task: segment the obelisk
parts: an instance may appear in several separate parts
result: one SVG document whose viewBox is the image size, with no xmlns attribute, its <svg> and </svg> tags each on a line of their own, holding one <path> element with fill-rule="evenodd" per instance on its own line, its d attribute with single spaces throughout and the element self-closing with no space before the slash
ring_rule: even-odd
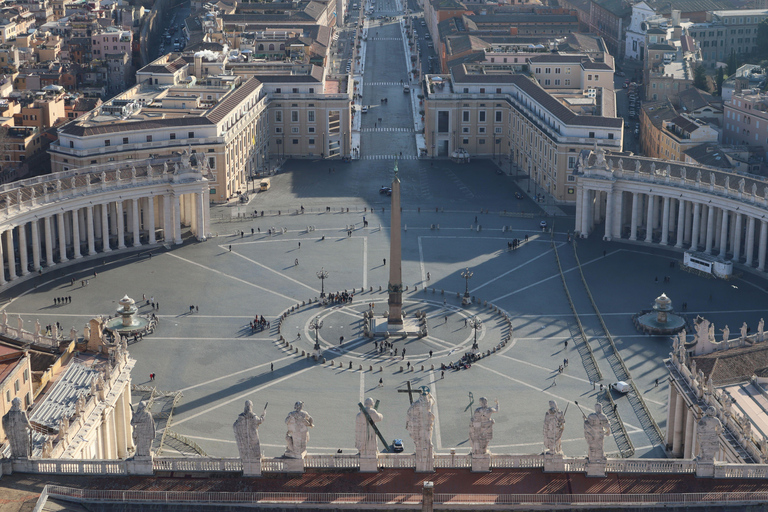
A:
<svg viewBox="0 0 768 512">
<path fill-rule="evenodd" d="M 392 182 L 391 207 L 390 246 L 390 265 L 388 291 L 389 296 L 388 301 L 389 314 L 388 315 L 388 330 L 391 330 L 391 326 L 402 326 L 403 322 L 402 317 L 402 287 L 401 225 L 400 184 L 398 173 L 398 164 L 396 160 L 394 170 L 394 178 Z"/>
</svg>

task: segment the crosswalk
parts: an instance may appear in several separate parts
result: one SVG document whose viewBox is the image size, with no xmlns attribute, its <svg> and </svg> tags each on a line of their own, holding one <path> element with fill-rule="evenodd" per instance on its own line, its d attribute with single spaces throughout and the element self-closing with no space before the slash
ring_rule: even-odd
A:
<svg viewBox="0 0 768 512">
<path fill-rule="evenodd" d="M 360 159 L 367 160 L 416 160 L 419 158 L 415 155 L 401 155 L 403 156 L 386 154 L 384 155 L 363 155 Z"/>
<path fill-rule="evenodd" d="M 411 128 L 395 127 L 381 127 L 377 128 L 362 128 L 360 132 L 408 132 L 412 133 L 415 131 Z"/>
<path fill-rule="evenodd" d="M 402 85 L 402 82 L 364 82 L 365 87 L 366 86 L 383 85 L 387 86 L 392 85 Z"/>
<path fill-rule="evenodd" d="M 369 37 L 368 40 L 377 41 L 402 41 L 402 38 L 390 37 Z"/>
</svg>

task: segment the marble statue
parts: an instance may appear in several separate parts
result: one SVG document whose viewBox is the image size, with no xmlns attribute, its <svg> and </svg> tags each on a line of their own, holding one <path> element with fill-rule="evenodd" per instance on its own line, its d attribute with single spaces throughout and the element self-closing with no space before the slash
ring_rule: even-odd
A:
<svg viewBox="0 0 768 512">
<path fill-rule="evenodd" d="M 368 417 L 375 423 L 381 422 L 384 416 L 374 408 L 375 401 L 369 397 L 364 400 L 363 406 L 368 416 L 367 418 L 363 411 L 358 412 L 355 419 L 355 446 L 358 450 L 361 457 L 376 457 L 378 450 L 378 439 L 375 431 L 368 421 Z"/>
<path fill-rule="evenodd" d="M 715 390 L 711 375 L 707 378 L 706 387 L 706 393 L 708 394 L 712 394 Z"/>
<path fill-rule="evenodd" d="M 42 457 L 45 458 L 49 458 L 52 456 L 53 450 L 53 440 L 52 436 L 46 436 L 46 439 L 42 449 Z"/>
<path fill-rule="evenodd" d="M 7 313 L 4 309 L 2 312 L 1 319 L 2 317 L 2 325 L 5 326 L 7 325 Z"/>
<path fill-rule="evenodd" d="M 722 423 L 715 415 L 716 411 L 714 407 L 710 406 L 706 409 L 706 414 L 698 421 L 696 433 L 700 449 L 696 460 L 703 462 L 714 462 L 715 456 L 719 450 L 719 436 L 723 429 Z"/>
<path fill-rule="evenodd" d="M 727 342 L 729 339 L 730 334 L 730 330 L 728 326 L 726 325 L 722 331 L 722 342 Z"/>
<path fill-rule="evenodd" d="M 190 168 L 190 154 L 186 151 L 188 150 L 184 150 L 181 155 L 180 160 L 182 169 L 186 170 Z"/>
<path fill-rule="evenodd" d="M 77 341 L 78 338 L 76 329 L 73 326 L 70 331 L 70 339 Z"/>
<path fill-rule="evenodd" d="M 119 168 L 115 171 L 116 181 L 118 181 L 118 183 L 121 179 L 121 172 Z"/>
<path fill-rule="evenodd" d="M 724 188 L 726 192 L 728 192 L 730 188 L 730 176 L 728 176 L 726 175 L 724 183 Z"/>
<path fill-rule="evenodd" d="M 425 391 L 410 407 L 407 412 L 407 416 L 406 429 L 409 433 L 415 445 L 417 457 L 430 454 L 433 447 L 432 440 L 432 434 L 434 426 L 435 417 L 432 412 L 432 408 L 435 402 L 431 394 Z"/>
<path fill-rule="evenodd" d="M 21 316 L 19 314 L 17 317 L 17 326 L 19 333 L 20 337 L 21 335 L 21 331 L 22 331 L 24 326 L 24 322 Z"/>
<path fill-rule="evenodd" d="M 704 394 L 704 390 L 705 378 L 704 374 L 702 370 L 699 370 L 697 374 L 697 383 L 699 394 L 702 395 Z"/>
<path fill-rule="evenodd" d="M 561 438 L 565 427 L 565 413 L 559 410 L 555 401 L 549 400 L 549 409 L 545 414 L 543 430 L 544 436 L 545 453 L 550 454 L 562 454 Z"/>
<path fill-rule="evenodd" d="M 757 341 L 759 342 L 763 342 L 764 340 L 764 320 L 765 319 L 761 318 L 758 324 L 757 337 Z"/>
<path fill-rule="evenodd" d="M 149 162 L 147 165 L 147 178 L 149 178 L 153 175 L 152 168 L 151 164 Z"/>
<path fill-rule="evenodd" d="M 602 411 L 602 407 L 598 402 L 595 406 L 595 412 L 587 416 L 584 421 L 584 432 L 588 447 L 588 456 L 589 462 L 597 462 L 604 461 L 606 457 L 604 449 L 604 441 L 605 437 L 611 435 L 610 426 L 608 418 Z"/>
<path fill-rule="evenodd" d="M 309 440 L 309 429 L 314 428 L 313 418 L 305 411 L 303 411 L 303 402 L 297 401 L 294 406 L 294 411 L 290 412 L 285 420 L 288 428 L 286 435 L 286 441 L 287 445 L 284 457 L 300 459 L 306 455 L 307 444 Z"/>
<path fill-rule="evenodd" d="M 764 198 L 767 199 L 768 199 L 768 186 L 764 187 Z"/>
<path fill-rule="evenodd" d="M 709 174 L 710 178 L 710 183 L 713 187 L 714 186 L 716 182 L 716 178 L 714 172 L 710 172 Z"/>
<path fill-rule="evenodd" d="M 697 373 L 697 366 L 696 361 L 692 359 L 690 365 L 690 370 L 692 375 L 696 375 Z"/>
<path fill-rule="evenodd" d="M 673 336 L 673 354 L 676 356 L 679 350 L 679 339 L 677 336 Z"/>
<path fill-rule="evenodd" d="M 261 459 L 260 445 L 260 441 L 258 433 L 258 427 L 264 422 L 265 416 L 265 410 L 261 416 L 257 416 L 253 411 L 253 404 L 251 400 L 246 400 L 244 410 L 234 422 L 233 428 L 240 459 L 244 461 L 257 461 Z"/>
<path fill-rule="evenodd" d="M 585 159 L 583 154 L 579 154 L 577 163 L 578 167 L 578 170 L 583 172 L 584 169 L 586 165 Z"/>
<path fill-rule="evenodd" d="M 607 168 L 608 170 L 612 170 L 614 168 L 614 164 L 613 159 L 609 159 L 611 158 L 607 159 Z"/>
<path fill-rule="evenodd" d="M 106 172 L 104 171 L 102 171 L 100 176 L 101 178 L 101 183 L 104 184 L 106 183 Z"/>
<path fill-rule="evenodd" d="M 738 191 L 741 193 L 743 193 L 745 188 L 745 179 L 743 178 L 741 178 L 738 183 Z"/>
<path fill-rule="evenodd" d="M 754 181 L 752 184 L 751 191 L 752 195 L 756 197 L 757 195 L 757 185 Z"/>
<path fill-rule="evenodd" d="M 741 341 L 745 341 L 747 336 L 748 328 L 747 323 L 745 322 L 744 321 L 740 329 L 740 337 Z"/>
<path fill-rule="evenodd" d="M 623 171 L 623 160 L 621 157 L 618 161 L 618 169 L 621 171 Z"/>
<path fill-rule="evenodd" d="M 762 437 L 762 439 L 760 443 L 760 450 L 763 460 L 764 461 L 768 460 L 768 440 L 766 437 Z"/>
<path fill-rule="evenodd" d="M 653 177 L 656 173 L 656 165 L 653 161 L 650 167 L 650 173 Z"/>
<path fill-rule="evenodd" d="M 470 424 L 469 438 L 471 442 L 471 453 L 474 455 L 484 455 L 489 453 L 488 446 L 493 436 L 493 426 L 495 422 L 490 416 L 499 410 L 498 400 L 495 401 L 495 407 L 489 407 L 487 398 L 481 396 L 480 401 L 480 406 L 474 412 Z"/>
<path fill-rule="evenodd" d="M 30 451 L 28 428 L 31 430 L 31 426 L 28 420 L 26 413 L 21 407 L 21 400 L 17 397 L 12 400 L 12 405 L 10 409 L 2 418 L 2 426 L 11 448 L 11 458 L 28 458 Z"/>
<path fill-rule="evenodd" d="M 75 189 L 76 187 L 76 180 L 74 176 L 70 178 L 70 187 L 71 189 Z"/>
<path fill-rule="evenodd" d="M 665 169 L 664 175 L 667 176 L 671 176 L 672 172 L 670 163 L 669 165 L 668 163 Z"/>
<path fill-rule="evenodd" d="M 682 167 L 680 170 L 680 176 L 681 180 L 685 181 L 687 176 L 687 169 L 686 167 Z"/>
<path fill-rule="evenodd" d="M 58 429 L 57 440 L 65 440 L 69 429 L 69 419 L 65 416 L 62 415 L 59 419 L 58 424 Z"/>
<path fill-rule="evenodd" d="M 41 325 L 38 318 L 37 320 L 36 318 L 35 325 L 35 329 L 34 333 L 36 337 L 39 336 L 41 329 Z"/>
<path fill-rule="evenodd" d="M 715 342 L 715 328 L 713 323 L 710 323 L 707 335 L 708 335 L 708 340 L 711 342 Z"/>
<path fill-rule="evenodd" d="M 166 160 L 163 164 L 163 174 L 167 174 L 168 170 L 168 163 Z"/>
<path fill-rule="evenodd" d="M 132 166 L 131 169 L 131 178 L 135 180 L 137 172 L 135 166 Z"/>
<path fill-rule="evenodd" d="M 75 411 L 75 415 L 78 416 L 82 415 L 85 409 L 86 405 L 86 401 L 85 394 L 80 394 L 76 402 Z"/>
<path fill-rule="evenodd" d="M 605 152 L 603 148 L 598 147 L 596 151 L 596 158 L 595 167 L 601 167 L 605 168 L 606 166 Z M 595 145 L 597 145 L 596 142 Z"/>
<path fill-rule="evenodd" d="M 697 170 L 696 176 L 696 180 L 697 184 L 701 182 L 701 171 L 699 170 Z"/>
<path fill-rule="evenodd" d="M 639 160 L 635 160 L 635 172 L 640 172 L 641 168 L 641 164 Z"/>
<path fill-rule="evenodd" d="M 141 401 L 138 406 L 136 411 L 134 411 L 131 421 L 131 425 L 133 428 L 133 439 L 135 446 L 135 458 L 151 458 L 151 446 L 155 436 L 155 422 L 150 412 L 147 408 L 147 401 Z"/>
<path fill-rule="evenodd" d="M 752 438 L 752 424 L 750 420 L 745 417 L 742 426 L 744 435 L 747 440 L 751 440 Z"/>
</svg>

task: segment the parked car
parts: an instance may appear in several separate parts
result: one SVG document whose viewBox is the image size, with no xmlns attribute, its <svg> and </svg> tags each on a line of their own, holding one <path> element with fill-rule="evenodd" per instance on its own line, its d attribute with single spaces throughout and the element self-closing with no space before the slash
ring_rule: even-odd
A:
<svg viewBox="0 0 768 512">
<path fill-rule="evenodd" d="M 392 444 L 392 448 L 393 452 L 398 453 L 403 452 L 404 448 L 402 439 L 394 439 Z"/>
<path fill-rule="evenodd" d="M 626 382 L 622 381 L 617 381 L 619 382 L 612 383 L 610 384 L 610 388 L 620 393 L 625 394 L 630 392 L 631 390 L 631 385 Z"/>
<path fill-rule="evenodd" d="M 363 113 L 367 113 L 368 111 L 368 107 L 369 106 L 366 105 L 362 106 L 361 111 Z"/>
<path fill-rule="evenodd" d="M 546 220 L 542 220 L 540 223 L 540 227 L 543 229 L 547 227 L 547 223 Z"/>
<path fill-rule="evenodd" d="M 522 193 L 518 192 L 515 193 L 515 198 L 519 200 L 525 199 Z"/>
<path fill-rule="evenodd" d="M 392 192 L 392 191 L 391 187 L 385 186 L 381 186 L 380 189 L 379 193 L 382 194 L 389 196 L 391 196 Z"/>
</svg>

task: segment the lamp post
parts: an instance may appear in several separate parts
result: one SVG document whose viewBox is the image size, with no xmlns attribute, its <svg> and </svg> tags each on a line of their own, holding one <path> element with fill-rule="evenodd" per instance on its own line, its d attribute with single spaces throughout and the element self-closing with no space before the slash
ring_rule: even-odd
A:
<svg viewBox="0 0 768 512">
<path fill-rule="evenodd" d="M 328 278 L 328 272 L 323 270 L 325 269 L 321 267 L 321 271 L 316 272 L 317 277 L 321 280 L 321 292 L 320 296 L 321 298 L 325 297 L 324 290 L 324 279 Z"/>
<path fill-rule="evenodd" d="M 316 340 L 314 348 L 315 351 L 319 351 L 321 350 L 319 342 L 319 331 L 323 326 L 323 321 L 317 316 L 313 319 L 312 319 L 309 325 L 309 328 L 315 330 Z"/>
<path fill-rule="evenodd" d="M 474 331 L 474 341 L 472 346 L 472 350 L 480 350 L 477 341 L 477 331 L 482 328 L 482 322 L 477 316 L 473 316 L 472 318 L 468 320 L 468 324 Z"/>
<path fill-rule="evenodd" d="M 460 273 L 461 277 L 464 278 L 466 283 L 464 296 L 462 300 L 462 305 L 467 305 L 471 304 L 471 300 L 470 295 L 468 289 L 468 281 L 473 277 L 473 272 L 467 268 Z"/>
</svg>

